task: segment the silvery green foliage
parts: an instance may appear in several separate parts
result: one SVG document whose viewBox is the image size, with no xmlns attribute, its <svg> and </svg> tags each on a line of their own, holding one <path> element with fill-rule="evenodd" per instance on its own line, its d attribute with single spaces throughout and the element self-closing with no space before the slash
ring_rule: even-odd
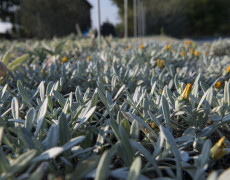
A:
<svg viewBox="0 0 230 180">
<path fill-rule="evenodd" d="M 215 51 L 218 43 L 225 43 L 229 41 L 214 42 L 211 46 L 204 44 L 198 45 L 194 42 L 187 47 L 180 41 L 173 41 L 169 50 L 164 49 L 168 42 L 149 39 L 143 40 L 144 48 L 140 48 L 140 40 L 129 39 L 129 41 L 107 38 L 103 40 L 103 49 L 98 49 L 93 39 L 81 39 L 72 35 L 62 39 L 45 40 L 41 41 L 11 42 L 4 41 L 0 43 L 1 51 L 7 52 L 3 57 L 4 62 L 10 61 L 7 54 L 10 47 L 14 47 L 10 54 L 19 57 L 26 53 L 30 55 L 27 63 L 10 72 L 5 85 L 0 86 L 0 179 L 41 179 L 47 177 L 53 178 L 62 176 L 68 179 L 82 179 L 86 178 L 105 179 L 184 179 L 188 178 L 197 179 L 214 179 L 227 177 L 229 170 L 221 172 L 225 169 L 213 169 L 216 161 L 210 157 L 209 153 L 212 146 L 219 138 L 229 132 L 230 112 L 230 75 L 225 71 L 230 62 L 229 56 L 216 56 Z M 193 87 L 188 99 L 182 101 L 179 97 L 183 92 L 187 83 L 191 83 Z M 157 59 L 164 60 L 165 66 L 161 69 L 157 65 Z M 200 53 L 198 57 L 190 53 L 191 49 Z M 216 81 L 221 81 L 222 86 L 215 88 Z M 229 153 L 229 145 L 228 140 L 226 149 Z M 181 51 L 185 51 L 185 56 L 181 56 Z M 62 57 L 66 57 L 66 62 L 62 61 Z M 216 171 L 210 173 L 211 168 Z"/>
</svg>

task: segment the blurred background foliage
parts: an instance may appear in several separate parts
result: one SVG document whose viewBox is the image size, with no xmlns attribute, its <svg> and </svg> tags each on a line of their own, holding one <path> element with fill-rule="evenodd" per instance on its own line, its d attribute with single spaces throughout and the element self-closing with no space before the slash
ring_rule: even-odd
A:
<svg viewBox="0 0 230 180">
<path fill-rule="evenodd" d="M 230 34 L 230 0 L 136 0 L 138 1 L 142 1 L 145 8 L 146 30 L 146 35 L 164 34 L 177 37 L 185 37 L 214 36 L 224 36 Z M 19 24 L 21 37 L 32 37 L 49 38 L 55 36 L 64 36 L 76 31 L 76 24 L 80 26 L 81 31 L 86 32 L 91 28 L 90 12 L 91 6 L 87 0 L 23 0 L 1 0 L 1 11 L 0 18 L 3 22 L 7 17 L 14 24 Z M 124 0 L 111 0 L 119 9 L 119 15 L 121 19 L 121 23 L 116 25 L 116 33 L 112 24 L 109 22 L 104 23 L 102 29 L 104 29 L 102 33 L 105 35 L 110 34 L 123 36 L 124 32 Z M 128 33 L 130 37 L 134 35 L 133 24 L 133 0 L 128 0 Z M 15 17 L 15 11 L 11 9 L 15 5 L 20 7 L 17 11 L 17 17 Z"/>
<path fill-rule="evenodd" d="M 90 13 L 90 9 L 91 5 L 86 2 L 88 1 L 76 0 L 64 0 L 66 1 L 60 0 L 21 0 L 20 21 L 24 31 L 27 35 L 32 36 L 38 35 L 42 37 L 52 37 L 53 35 L 60 36 L 66 35 L 71 33 L 75 31 L 76 22 L 77 22 L 83 31 L 88 30 L 91 26 Z"/>
<path fill-rule="evenodd" d="M 155 34 L 159 34 L 163 32 L 168 35 L 179 37 L 190 36 L 198 36 L 229 35 L 230 29 L 230 0 L 143 0 L 143 3 L 146 10 L 146 34 L 149 35 Z M 133 35 L 133 0 L 128 0 L 128 27 L 129 35 Z M 119 8 L 119 14 L 122 20 L 122 24 L 118 25 L 117 30 L 121 33 L 123 33 L 124 11 L 124 0 L 113 0 L 114 4 L 116 4 Z"/>
</svg>

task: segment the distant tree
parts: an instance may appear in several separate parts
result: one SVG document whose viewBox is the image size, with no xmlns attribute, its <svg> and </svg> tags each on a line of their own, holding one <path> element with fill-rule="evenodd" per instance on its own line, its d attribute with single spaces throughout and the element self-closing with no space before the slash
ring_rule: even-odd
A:
<svg viewBox="0 0 230 180">
<path fill-rule="evenodd" d="M 161 30 L 164 30 L 165 34 L 168 35 L 180 37 L 186 36 L 213 35 L 217 34 L 221 35 L 230 34 L 230 0 L 138 0 L 143 2 L 146 10 L 146 31 L 147 35 L 156 34 L 160 34 Z M 122 23 L 117 26 L 118 31 L 123 33 L 124 15 L 124 0 L 112 0 L 112 2 L 118 6 L 119 10 L 119 14 L 121 18 Z M 133 0 L 129 0 L 128 13 L 128 29 L 129 35 L 133 35 Z"/>
<path fill-rule="evenodd" d="M 21 5 L 20 18 L 21 24 L 26 35 L 33 37 L 36 36 L 44 37 L 48 38 L 54 36 L 62 36 L 76 31 L 76 24 L 78 24 L 83 32 L 91 27 L 90 12 L 91 5 L 85 0 L 64 0 L 66 1 L 60 0 L 21 0 Z"/>
<path fill-rule="evenodd" d="M 230 22 L 227 21 L 230 17 L 230 1 L 228 0 L 189 0 L 189 2 L 187 8 L 188 19 L 191 23 L 190 33 L 197 34 L 202 34 L 206 35 L 215 34 L 224 34 L 229 33 L 230 27 Z"/>
<path fill-rule="evenodd" d="M 115 28 L 114 25 L 107 21 L 108 22 L 104 22 L 101 27 L 101 32 L 103 36 L 110 36 L 108 35 L 116 36 Z"/>
</svg>

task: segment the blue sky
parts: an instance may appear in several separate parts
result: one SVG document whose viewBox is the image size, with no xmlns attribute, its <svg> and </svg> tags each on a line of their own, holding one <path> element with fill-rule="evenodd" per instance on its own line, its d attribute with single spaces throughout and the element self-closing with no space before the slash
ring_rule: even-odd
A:
<svg viewBox="0 0 230 180">
<path fill-rule="evenodd" d="M 112 0 L 100 0 L 101 16 L 101 24 L 106 21 L 108 20 L 110 22 L 115 25 L 116 24 L 120 22 L 120 19 L 118 14 L 118 10 L 117 6 L 112 3 Z M 91 10 L 91 16 L 92 28 L 96 28 L 97 26 L 97 0 L 88 0 L 88 2 L 94 7 Z"/>
</svg>

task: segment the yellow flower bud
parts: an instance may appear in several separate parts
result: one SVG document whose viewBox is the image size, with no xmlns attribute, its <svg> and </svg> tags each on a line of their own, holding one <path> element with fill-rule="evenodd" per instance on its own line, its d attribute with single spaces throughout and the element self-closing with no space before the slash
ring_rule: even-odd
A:
<svg viewBox="0 0 230 180">
<path fill-rule="evenodd" d="M 160 68 L 164 68 L 165 64 L 165 61 L 163 60 L 157 59 L 157 66 Z"/>
<path fill-rule="evenodd" d="M 92 57 L 91 56 L 87 56 L 87 61 L 91 61 L 92 59 Z"/>
<path fill-rule="evenodd" d="M 226 154 L 227 154 L 228 151 L 226 150 L 224 150 L 225 144 L 224 145 L 225 136 L 223 136 L 210 150 L 210 157 L 217 160 L 221 158 Z"/>
<path fill-rule="evenodd" d="M 66 56 L 65 58 L 64 56 L 62 59 L 62 62 L 66 62 L 67 60 Z"/>
<path fill-rule="evenodd" d="M 146 46 L 142 43 L 141 45 L 140 43 L 140 49 L 144 49 L 145 47 Z"/>
<path fill-rule="evenodd" d="M 226 70 L 227 73 L 230 73 L 230 65 L 229 65 Z"/>
<path fill-rule="evenodd" d="M 179 99 L 182 100 L 187 100 L 189 98 L 189 94 L 190 94 L 192 89 L 192 85 L 189 83 L 188 83 L 185 88 L 182 94 L 181 94 Z"/>
<path fill-rule="evenodd" d="M 216 88 L 220 88 L 221 84 L 221 82 L 219 81 L 215 83 L 214 87 Z"/>
<path fill-rule="evenodd" d="M 168 51 L 171 47 L 172 46 L 169 45 L 165 46 L 165 50 Z"/>
<path fill-rule="evenodd" d="M 180 54 L 183 58 L 185 56 L 185 52 L 183 51 L 181 51 Z"/>
<path fill-rule="evenodd" d="M 199 56 L 199 52 L 197 51 L 195 51 L 194 54 L 197 58 Z"/>
</svg>

